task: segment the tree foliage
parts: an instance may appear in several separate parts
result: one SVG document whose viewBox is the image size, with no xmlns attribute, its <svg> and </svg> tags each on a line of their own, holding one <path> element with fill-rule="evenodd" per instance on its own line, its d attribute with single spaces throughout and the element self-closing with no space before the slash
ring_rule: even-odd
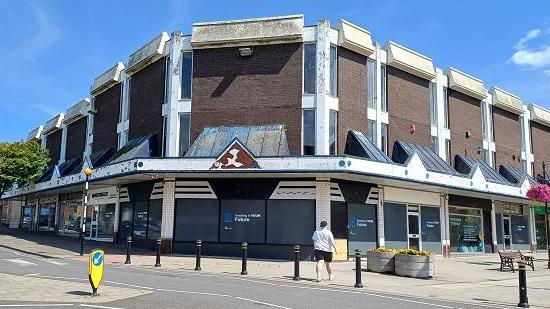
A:
<svg viewBox="0 0 550 309">
<path fill-rule="evenodd" d="M 0 143 L 0 197 L 6 190 L 10 189 L 14 182 L 17 181 L 26 180 L 33 181 L 43 173 L 44 169 L 50 160 L 50 158 L 48 150 L 44 149 L 36 141 L 30 141 L 28 142 L 10 142 Z"/>
</svg>

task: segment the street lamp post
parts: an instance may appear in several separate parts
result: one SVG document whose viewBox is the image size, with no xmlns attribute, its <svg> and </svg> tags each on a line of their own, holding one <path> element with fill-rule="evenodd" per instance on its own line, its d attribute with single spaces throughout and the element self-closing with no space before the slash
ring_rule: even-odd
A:
<svg viewBox="0 0 550 309">
<path fill-rule="evenodd" d="M 80 232 L 80 255 L 82 256 L 84 252 L 85 236 L 86 218 L 87 212 L 88 194 L 88 190 L 89 178 L 92 174 L 92 169 L 88 167 L 87 167 L 83 169 L 83 172 L 85 176 L 85 186 L 83 194 L 84 194 L 83 214 L 82 216 Z"/>
<path fill-rule="evenodd" d="M 546 238 L 546 242 L 548 256 L 547 267 L 549 270 L 550 268 L 550 227 L 549 212 L 548 201 L 546 201 L 545 204 L 545 218 Z M 544 184 L 549 185 L 548 176 L 546 173 L 545 167 L 545 163 L 543 160 L 542 165 L 543 171 L 542 180 Z"/>
</svg>

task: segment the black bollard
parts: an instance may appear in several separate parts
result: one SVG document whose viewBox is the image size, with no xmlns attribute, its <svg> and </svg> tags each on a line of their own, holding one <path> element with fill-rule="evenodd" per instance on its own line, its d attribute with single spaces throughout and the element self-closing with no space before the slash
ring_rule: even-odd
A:
<svg viewBox="0 0 550 309">
<path fill-rule="evenodd" d="M 527 308 L 531 307 L 530 306 L 528 302 L 527 289 L 526 273 L 525 264 L 521 261 L 519 261 L 518 264 L 519 272 L 518 270 L 519 286 L 519 295 L 520 301 L 519 299 L 518 307 Z"/>
<path fill-rule="evenodd" d="M 243 242 L 242 245 L 242 268 L 241 275 L 246 275 L 248 274 L 247 269 L 247 250 L 248 250 L 247 246 L 248 246 L 247 242 Z"/>
<path fill-rule="evenodd" d="M 161 267 L 160 259 L 161 251 L 161 239 L 157 239 L 156 245 L 157 243 L 156 250 L 156 260 L 155 267 Z"/>
<path fill-rule="evenodd" d="M 202 242 L 201 240 L 197 240 L 196 243 L 196 264 L 195 271 L 201 271 L 201 252 Z"/>
<path fill-rule="evenodd" d="M 81 228 L 80 232 L 80 236 L 79 234 L 80 240 L 80 256 L 83 256 L 84 252 L 85 243 L 85 239 Z"/>
<path fill-rule="evenodd" d="M 294 275 L 293 280 L 298 281 L 300 280 L 299 268 L 300 256 L 300 247 L 299 245 L 295 245 L 293 248 L 294 256 Z"/>
<path fill-rule="evenodd" d="M 363 288 L 362 282 L 361 269 L 361 252 L 359 249 L 355 249 L 355 258 L 356 266 L 355 264 L 356 278 L 356 282 L 354 287 L 359 288 Z"/>
<path fill-rule="evenodd" d="M 126 260 L 124 264 L 131 264 L 130 255 L 131 246 L 132 238 L 133 237 L 129 236 L 127 238 L 127 245 L 126 256 Z"/>
</svg>

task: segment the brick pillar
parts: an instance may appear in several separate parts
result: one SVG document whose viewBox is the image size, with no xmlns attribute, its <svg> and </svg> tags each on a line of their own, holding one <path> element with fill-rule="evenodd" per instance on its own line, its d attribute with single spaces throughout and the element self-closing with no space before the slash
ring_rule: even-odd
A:
<svg viewBox="0 0 550 309">
<path fill-rule="evenodd" d="M 384 191 L 383 187 L 378 188 L 379 192 L 378 197 L 377 214 L 377 226 L 378 242 L 378 246 L 381 247 L 385 247 L 385 243 L 384 222 Z"/>
<path fill-rule="evenodd" d="M 331 220 L 330 211 L 330 178 L 317 178 L 316 181 L 316 227 L 319 227 L 321 221 L 327 221 L 329 228 L 331 224 L 330 218 Z"/>
<path fill-rule="evenodd" d="M 164 182 L 162 212 L 161 240 L 161 251 L 164 253 L 172 254 L 172 246 L 174 223 L 174 215 L 175 199 L 174 195 L 175 187 L 175 178 L 165 178 Z"/>
</svg>

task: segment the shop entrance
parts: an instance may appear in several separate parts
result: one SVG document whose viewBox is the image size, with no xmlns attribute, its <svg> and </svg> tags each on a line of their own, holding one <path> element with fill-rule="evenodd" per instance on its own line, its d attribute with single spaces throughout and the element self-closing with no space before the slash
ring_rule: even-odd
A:
<svg viewBox="0 0 550 309">
<path fill-rule="evenodd" d="M 510 217 L 503 217 L 504 243 L 504 249 L 507 250 L 511 250 L 511 232 L 510 234 L 511 228 L 511 224 Z"/>
<path fill-rule="evenodd" d="M 87 229 L 88 237 L 93 240 L 102 241 L 112 241 L 114 233 L 115 211 L 115 204 L 108 204 L 104 205 L 91 205 L 87 210 L 87 214 L 89 225 L 87 225 Z"/>
<path fill-rule="evenodd" d="M 464 207 L 449 206 L 450 243 L 451 252 L 462 253 L 484 253 L 484 230 L 481 209 Z"/>
<path fill-rule="evenodd" d="M 421 250 L 420 235 L 419 207 L 415 206 L 409 205 L 408 210 L 408 247 L 411 249 Z"/>
<path fill-rule="evenodd" d="M 55 213 L 56 209 L 55 204 L 44 204 L 40 205 L 38 221 L 38 230 L 49 231 L 53 231 L 55 227 Z"/>
<path fill-rule="evenodd" d="M 34 221 L 35 207 L 30 205 L 29 205 L 22 207 L 21 226 L 22 229 L 27 229 L 32 230 L 34 226 Z"/>
</svg>

